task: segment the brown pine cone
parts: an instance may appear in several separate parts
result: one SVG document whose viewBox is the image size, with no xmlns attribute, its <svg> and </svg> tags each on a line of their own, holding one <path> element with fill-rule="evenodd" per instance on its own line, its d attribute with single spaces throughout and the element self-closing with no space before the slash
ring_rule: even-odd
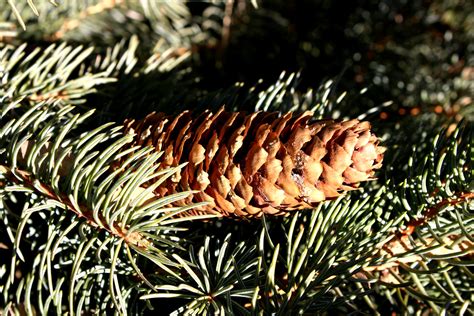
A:
<svg viewBox="0 0 474 316">
<path fill-rule="evenodd" d="M 152 113 L 141 121 L 129 120 L 125 122 L 126 132 L 136 134 L 135 145 L 149 145 L 164 153 L 160 161 L 160 169 L 188 162 L 179 175 L 169 179 L 154 191 L 160 196 L 187 190 L 197 190 L 197 193 L 176 205 L 188 205 L 194 202 L 208 201 L 209 205 L 192 210 L 188 214 L 215 214 L 240 217 L 259 217 L 265 214 L 283 215 L 293 210 L 308 208 L 328 199 L 334 198 L 359 186 L 359 182 L 371 179 L 375 170 L 381 167 L 383 147 L 378 146 L 379 141 L 370 131 L 370 123 L 356 120 L 337 122 L 330 120 L 312 121 L 312 112 L 293 115 L 289 113 L 281 115 L 276 112 L 260 112 L 248 114 L 241 112 L 230 113 L 221 109 L 216 114 L 206 111 L 194 119 L 188 111 L 175 116 L 167 116 L 161 113 Z"/>
</svg>

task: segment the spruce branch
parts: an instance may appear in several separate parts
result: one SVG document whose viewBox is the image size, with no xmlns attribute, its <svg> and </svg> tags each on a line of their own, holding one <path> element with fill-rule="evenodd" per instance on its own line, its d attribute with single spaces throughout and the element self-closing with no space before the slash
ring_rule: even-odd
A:
<svg viewBox="0 0 474 316">
<path fill-rule="evenodd" d="M 255 286 L 255 273 L 260 259 L 255 255 L 256 247 L 246 245 L 243 241 L 236 244 L 231 239 L 231 235 L 226 235 L 221 245 L 217 244 L 217 251 L 211 251 L 213 244 L 210 237 L 206 237 L 204 244 L 197 252 L 191 246 L 189 252 L 189 262 L 177 255 L 173 257 L 180 263 L 186 279 L 179 280 L 156 287 L 157 293 L 143 295 L 140 299 L 171 298 L 185 298 L 188 302 L 170 314 L 175 315 L 194 312 L 201 314 L 213 313 L 226 314 L 237 314 L 250 315 L 248 308 L 258 291 L 258 287 Z"/>
<path fill-rule="evenodd" d="M 107 72 L 103 71 L 92 73 L 82 69 L 85 62 L 92 54 L 93 48 L 74 47 L 64 44 L 58 45 L 52 45 L 43 50 L 38 47 L 27 53 L 27 44 L 16 47 L 7 46 L 2 49 L 0 63 L 2 84 L 0 86 L 0 96 L 4 104 L 3 114 L 7 113 L 10 107 L 18 107 L 21 102 L 31 101 L 32 104 L 44 100 L 58 101 L 51 103 L 60 106 L 66 104 L 79 104 L 84 102 L 84 96 L 94 92 L 97 85 L 113 82 L 115 78 L 109 77 Z M 75 76 L 75 72 L 79 72 L 79 76 Z"/>
<path fill-rule="evenodd" d="M 0 78 L 2 82 L 0 86 L 0 97 L 4 102 L 5 113 L 10 107 L 15 108 L 27 103 L 33 105 L 42 101 L 49 101 L 59 107 L 69 104 L 76 104 L 86 108 L 85 102 L 92 97 L 104 108 L 100 111 L 106 122 L 115 119 L 122 119 L 133 109 L 138 110 L 143 107 L 156 106 L 151 100 L 156 100 L 156 96 L 173 87 L 175 83 L 183 78 L 185 74 L 178 71 L 173 75 L 168 75 L 172 71 L 178 69 L 189 60 L 191 52 L 183 47 L 169 47 L 167 43 L 163 41 L 156 47 L 156 52 L 146 59 L 139 62 L 138 52 L 140 44 L 137 37 L 133 36 L 129 41 L 124 40 L 102 53 L 96 53 L 93 48 L 86 49 L 81 46 L 65 45 L 51 45 L 42 51 L 39 47 L 31 49 L 26 45 L 2 47 L 0 58 Z M 112 116 L 111 113 L 117 114 L 116 107 L 125 107 L 121 116 Z M 142 107 L 134 101 L 144 95 L 150 96 L 142 100 Z M 157 89 L 156 85 L 152 84 L 153 80 L 160 80 L 163 88 Z M 165 98 L 162 102 L 167 104 Z M 111 100 L 115 94 L 116 98 Z"/>
<path fill-rule="evenodd" d="M 425 238 L 413 244 L 409 236 L 413 234 L 416 228 L 425 224 L 437 216 L 441 209 L 447 206 L 454 206 L 463 203 L 469 203 L 474 197 L 474 193 L 470 192 L 465 192 L 453 194 L 459 198 L 449 198 L 441 201 L 429 209 L 424 217 L 420 219 L 412 219 L 406 226 L 408 228 L 399 232 L 384 245 L 382 247 L 379 255 L 388 258 L 397 258 L 397 261 L 389 262 L 376 266 L 368 266 L 362 270 L 367 272 L 376 271 L 382 271 L 404 265 L 423 261 L 431 257 L 453 256 L 460 253 L 464 256 L 472 256 L 474 253 L 474 244 L 472 240 L 464 238 L 462 235 L 446 235 L 439 238 Z M 423 252 L 423 256 L 414 253 L 421 248 L 433 249 L 427 252 Z M 432 247 L 438 245 L 439 243 L 440 247 Z M 413 255 L 406 255 L 411 253 Z"/>
<path fill-rule="evenodd" d="M 104 229 L 112 235 L 123 239 L 126 243 L 140 248 L 147 249 L 152 243 L 139 234 L 135 233 L 128 234 L 126 228 L 122 228 L 118 223 L 113 223 L 112 227 L 108 226 L 105 218 L 101 217 L 100 219 L 100 223 L 97 223 L 92 211 L 82 208 L 82 210 L 76 209 L 74 205 L 75 203 L 71 201 L 65 196 L 61 196 L 54 192 L 52 188 L 46 184 L 37 182 L 39 181 L 33 178 L 30 172 L 19 169 L 12 170 L 6 166 L 0 166 L 0 172 L 11 182 L 19 185 L 23 185 L 25 189 L 31 189 L 37 193 L 66 206 L 68 210 L 74 213 L 78 218 L 83 219 L 91 226 L 98 229 Z"/>
<path fill-rule="evenodd" d="M 326 310 L 341 303 L 350 303 L 350 297 L 335 301 L 331 293 L 363 267 L 369 265 L 377 251 L 377 244 L 389 236 L 391 228 L 401 221 L 403 217 L 393 218 L 381 213 L 381 204 L 386 188 L 382 188 L 375 194 L 358 199 L 341 198 L 333 202 L 322 204 L 311 212 L 297 212 L 281 225 L 282 230 L 267 220 L 264 221 L 264 226 L 260 235 L 259 248 L 262 255 L 270 253 L 262 263 L 262 273 L 266 278 L 260 284 L 260 296 L 258 300 L 258 310 L 273 311 L 282 315 L 290 311 L 305 313 Z"/>
<path fill-rule="evenodd" d="M 14 33 L 16 39 L 40 38 L 47 42 L 73 42 L 88 45 L 87 38 L 92 37 L 100 38 L 94 46 L 107 50 L 107 43 L 111 46 L 131 37 L 138 37 L 142 43 L 140 47 L 140 54 L 149 54 L 154 47 L 160 48 L 160 41 L 165 41 L 168 46 L 182 46 L 189 47 L 193 36 L 200 30 L 192 23 L 190 13 L 183 1 L 164 2 L 131 0 L 127 1 L 100 1 L 94 0 L 80 2 L 74 1 L 65 1 L 60 3 L 57 8 L 51 10 L 51 5 L 47 6 L 44 1 L 39 3 L 38 11 L 49 13 L 36 16 L 29 16 L 32 12 L 25 3 L 19 3 L 18 9 L 28 22 L 29 26 L 25 32 L 16 32 L 14 25 L 9 30 L 7 25 L 12 25 L 11 8 L 7 3 L 0 3 L 0 24 L 4 19 L 6 28 L 4 32 L 0 27 L 0 36 L 7 38 Z"/>
<path fill-rule="evenodd" d="M 157 309 L 160 313 L 299 314 L 469 314 L 474 298 L 472 264 L 473 253 L 472 92 L 472 3 L 459 0 L 414 1 L 403 3 L 374 1 L 349 3 L 273 1 L 259 2 L 259 9 L 241 0 L 216 3 L 140 0 L 63 0 L 56 7 L 46 0 L 0 1 L 0 254 L 0 313 L 35 314 L 143 314 L 145 309 Z M 185 201 L 197 193 L 189 187 L 173 188 L 178 175 L 194 175 L 188 158 L 166 167 L 161 162 L 177 154 L 134 143 L 140 135 L 126 135 L 121 122 L 157 111 L 173 117 L 189 109 L 218 111 L 224 104 L 231 112 L 297 112 L 312 111 L 314 119 L 367 119 L 388 150 L 376 179 L 338 199 L 278 218 L 265 215 L 258 221 L 234 221 L 227 219 L 193 221 L 180 215 L 193 211 L 194 204 Z M 171 139 L 193 135 L 177 128 Z M 157 195 L 157 187 L 172 189 Z M 223 134 L 220 148 L 230 138 Z M 15 15 L 23 19 L 24 32 Z M 259 136 L 248 141 L 258 144 Z"/>
<path fill-rule="evenodd" d="M 429 149 L 430 156 L 424 159 L 419 157 L 415 153 L 409 163 L 412 168 L 410 177 L 399 186 L 401 192 L 395 195 L 403 198 L 394 201 L 394 206 L 407 210 L 410 216 L 403 229 L 397 229 L 394 234 L 378 246 L 379 252 L 375 257 L 384 258 L 379 264 L 372 264 L 362 269 L 358 275 L 370 279 L 379 279 L 384 287 L 397 289 L 400 296 L 413 297 L 417 299 L 423 298 L 434 312 L 441 311 L 443 302 L 462 308 L 468 304 L 471 292 L 468 287 L 455 286 L 450 276 L 455 276 L 458 283 L 469 280 L 472 276 L 464 267 L 469 265 L 474 251 L 472 235 L 472 217 L 470 213 L 473 198 L 472 187 L 472 145 L 470 141 L 472 134 L 472 124 L 468 122 L 457 124 L 455 131 L 444 130 L 435 137 Z M 442 271 L 450 271 L 449 275 Z"/>
<path fill-rule="evenodd" d="M 171 271 L 165 266 L 176 266 L 164 249 L 174 246 L 173 238 L 166 232 L 183 230 L 173 224 L 183 221 L 172 217 L 200 205 L 190 205 L 173 208 L 166 207 L 169 203 L 184 198 L 193 192 L 184 192 L 159 198 L 149 199 L 149 192 L 154 189 L 140 189 L 144 182 L 156 178 L 158 184 L 175 173 L 183 166 L 158 171 L 154 164 L 161 154 L 151 152 L 150 148 L 128 147 L 122 150 L 131 140 L 131 136 L 125 136 L 120 132 L 121 128 L 107 124 L 87 133 L 68 139 L 67 136 L 93 113 L 66 115 L 75 109 L 71 106 L 62 108 L 58 113 L 47 108 L 48 103 L 40 102 L 22 115 L 5 123 L 1 132 L 3 144 L 8 139 L 7 151 L 3 150 L 4 160 L 9 164 L 2 166 L 2 176 L 14 186 L 44 198 L 45 206 L 35 206 L 20 213 L 22 218 L 17 229 L 14 245 L 17 254 L 20 248 L 19 242 L 22 238 L 22 229 L 28 222 L 33 212 L 42 211 L 45 207 L 53 209 L 60 208 L 69 211 L 74 223 L 83 223 L 94 237 L 88 241 L 84 240 L 73 259 L 72 279 L 76 278 L 82 263 L 88 252 L 102 242 L 99 236 L 106 236 L 105 241 L 116 245 L 110 256 L 109 283 L 111 288 L 110 299 L 117 309 L 124 311 L 127 307 L 122 294 L 123 289 L 114 275 L 114 270 L 119 269 L 119 265 L 138 276 L 149 287 L 155 287 L 143 275 L 139 266 L 132 258 L 138 255 L 147 258 L 160 269 Z M 68 298 L 70 312 L 73 313 L 74 294 L 77 290 L 73 281 L 69 286 Z M 16 255 L 13 255 L 9 282 L 14 283 L 13 273 L 17 264 Z M 47 301 L 54 295 L 52 291 L 45 302 L 40 296 L 38 303 L 43 310 Z M 4 298 L 7 303 L 10 298 L 8 286 Z M 135 251 L 127 256 L 123 257 L 126 249 Z M 113 163 L 125 156 L 127 157 L 118 165 Z M 50 281 L 46 288 L 54 287 L 54 282 Z M 208 216 L 197 216 L 192 219 L 210 218 Z M 44 271 L 41 265 L 48 263 L 40 261 L 40 271 Z M 41 251 L 37 255 L 44 257 Z M 100 153 L 97 146 L 102 147 Z M 56 304 L 62 304 L 60 299 Z"/>
<path fill-rule="evenodd" d="M 51 18 L 50 22 L 54 25 L 65 16 L 75 15 L 76 14 L 86 7 L 92 4 L 96 0 L 76 2 L 78 1 L 62 1 L 58 3 L 53 0 L 41 0 L 37 1 L 31 0 L 24 1 L 12 0 L 8 0 L 1 4 L 0 5 L 3 20 L 9 22 L 18 21 L 23 31 L 29 31 L 35 23 L 42 22 L 46 22 L 48 18 Z M 43 25 L 38 28 L 42 29 Z"/>
</svg>

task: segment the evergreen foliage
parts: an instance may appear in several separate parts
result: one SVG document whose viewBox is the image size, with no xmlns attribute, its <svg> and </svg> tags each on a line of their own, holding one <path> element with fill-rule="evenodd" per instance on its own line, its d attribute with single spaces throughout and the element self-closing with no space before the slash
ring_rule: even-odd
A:
<svg viewBox="0 0 474 316">
<path fill-rule="evenodd" d="M 172 314 L 290 315 L 295 314 L 472 314 L 474 295 L 474 215 L 473 140 L 474 128 L 474 4 L 464 0 L 397 1 L 283 1 L 213 1 L 93 0 L 83 1 L 12 0 L 0 2 L 0 313 L 7 315 L 66 314 L 145 314 L 153 312 Z M 264 216 L 261 220 L 240 221 L 210 216 L 178 216 L 199 205 L 169 207 L 170 202 L 186 198 L 192 191 L 149 198 L 155 187 L 180 171 L 183 166 L 158 171 L 156 162 L 162 154 L 141 146 L 129 147 L 134 135 L 124 134 L 122 123 L 126 118 L 140 119 L 155 110 L 173 114 L 189 109 L 198 112 L 223 106 L 232 111 L 313 111 L 315 118 L 357 118 L 370 121 L 386 149 L 383 166 L 376 179 L 336 200 L 324 202 L 314 209 L 293 212 L 287 217 Z M 142 186 L 154 179 L 153 187 Z"/>
</svg>

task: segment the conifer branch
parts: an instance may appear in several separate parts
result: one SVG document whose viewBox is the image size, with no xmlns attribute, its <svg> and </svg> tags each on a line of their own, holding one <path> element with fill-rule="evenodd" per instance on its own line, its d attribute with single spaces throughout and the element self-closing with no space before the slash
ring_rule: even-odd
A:
<svg viewBox="0 0 474 316">
<path fill-rule="evenodd" d="M 13 170 L 6 166 L 0 165 L 0 173 L 4 174 L 11 182 L 19 185 L 23 185 L 41 195 L 65 205 L 67 209 L 75 214 L 78 218 L 83 219 L 92 227 L 99 230 L 103 229 L 112 235 L 122 239 L 128 244 L 144 249 L 146 249 L 153 244 L 141 234 L 137 232 L 133 232 L 128 235 L 127 228 L 115 222 L 111 228 L 103 216 L 99 217 L 101 223 L 97 223 L 91 210 L 87 210 L 84 206 L 80 206 L 80 210 L 76 208 L 75 203 L 71 202 L 67 196 L 58 194 L 48 185 L 39 181 L 33 177 L 31 173 L 20 169 Z M 136 196 L 142 192 L 135 192 Z"/>
<path fill-rule="evenodd" d="M 459 0 L 412 1 L 401 4 L 373 0 L 347 3 L 308 1 L 253 1 L 233 0 L 216 3 L 190 1 L 118 0 L 90 0 L 86 1 L 0 0 L 0 278 L 0 313 L 34 314 L 143 314 L 154 308 L 162 314 L 286 315 L 291 314 L 467 314 L 473 306 L 473 187 L 472 158 L 473 118 L 472 19 L 473 3 Z M 319 198 L 300 185 L 312 174 L 316 189 L 335 195 L 322 182 L 339 179 L 335 174 L 316 177 L 319 168 L 304 168 L 304 155 L 297 155 L 290 149 L 306 140 L 306 126 L 291 123 L 278 139 L 285 149 L 273 157 L 286 162 L 287 177 L 276 177 L 279 162 L 261 158 L 271 151 L 271 124 L 282 116 L 266 117 L 269 112 L 290 113 L 298 117 L 311 110 L 311 120 L 368 121 L 385 148 L 384 163 L 370 182 L 334 200 L 309 204 L 280 218 L 263 211 L 260 220 L 209 219 L 209 215 L 193 217 L 182 216 L 205 210 L 232 213 L 239 201 L 228 189 L 239 180 L 238 172 L 224 172 L 229 161 L 251 181 L 239 206 L 252 205 L 254 211 L 275 206 L 282 196 L 265 179 L 291 192 L 284 198 Z M 224 106 L 228 112 L 258 119 L 254 126 L 247 127 L 240 155 L 225 155 L 225 147 L 240 144 L 239 133 L 228 120 L 218 120 L 207 129 L 200 123 Z M 351 151 L 344 140 L 326 132 L 316 134 L 328 140 L 319 149 L 333 152 L 317 160 L 334 168 L 348 159 L 331 159 L 339 146 Z M 166 112 L 167 124 L 152 114 L 156 124 L 143 124 L 143 117 L 152 112 Z M 199 204 L 194 195 L 205 193 L 220 200 L 208 205 Z M 210 184 L 205 189 L 194 185 L 207 183 L 203 171 L 208 172 Z M 160 128 L 181 117 L 168 129 L 166 138 Z M 208 169 L 198 167 L 201 158 L 210 162 Z M 219 139 L 214 159 L 211 139 Z M 256 167 L 268 163 L 265 172 Z"/>
</svg>

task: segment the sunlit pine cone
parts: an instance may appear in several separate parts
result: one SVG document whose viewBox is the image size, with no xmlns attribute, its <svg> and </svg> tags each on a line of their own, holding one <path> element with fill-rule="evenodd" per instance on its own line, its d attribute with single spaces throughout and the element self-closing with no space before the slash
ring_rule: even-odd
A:
<svg viewBox="0 0 474 316">
<path fill-rule="evenodd" d="M 186 214 L 215 214 L 238 217 L 259 217 L 264 214 L 283 215 L 290 211 L 312 207 L 325 200 L 334 198 L 359 186 L 359 182 L 373 179 L 374 170 L 381 167 L 383 147 L 378 146 L 379 140 L 370 132 L 370 123 L 353 120 L 341 122 L 330 120 L 313 121 L 311 111 L 300 114 L 269 112 L 259 112 L 248 114 L 241 112 L 225 112 L 223 108 L 216 113 L 206 111 L 195 118 L 188 111 L 175 116 L 167 116 L 161 113 L 152 113 L 141 121 L 129 120 L 125 122 L 126 132 L 136 135 L 134 145 L 149 145 L 164 153 L 160 160 L 160 169 L 176 166 L 184 162 L 188 163 L 177 176 L 169 178 L 154 191 L 159 196 L 190 190 L 199 191 L 187 199 L 177 202 L 175 206 L 188 205 L 193 203 L 207 201 L 208 205 L 194 209 Z"/>
</svg>

